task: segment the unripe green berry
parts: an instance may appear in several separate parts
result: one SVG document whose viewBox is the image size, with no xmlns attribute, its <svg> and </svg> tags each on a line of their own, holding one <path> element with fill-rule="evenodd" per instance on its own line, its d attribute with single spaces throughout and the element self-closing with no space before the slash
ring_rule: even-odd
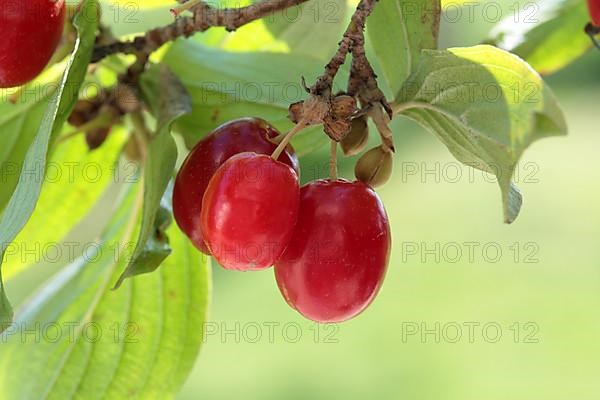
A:
<svg viewBox="0 0 600 400">
<path fill-rule="evenodd" d="M 342 150 L 345 156 L 352 156 L 361 152 L 365 147 L 368 141 L 369 130 L 368 127 L 368 119 L 366 115 L 364 115 L 352 120 L 350 132 L 340 142 Z"/>
<path fill-rule="evenodd" d="M 355 167 L 355 175 L 358 180 L 367 184 L 372 187 L 377 187 L 386 183 L 389 179 L 391 177 L 393 165 L 393 154 L 390 149 L 382 145 L 381 145 L 366 152 L 358 161 Z"/>
</svg>

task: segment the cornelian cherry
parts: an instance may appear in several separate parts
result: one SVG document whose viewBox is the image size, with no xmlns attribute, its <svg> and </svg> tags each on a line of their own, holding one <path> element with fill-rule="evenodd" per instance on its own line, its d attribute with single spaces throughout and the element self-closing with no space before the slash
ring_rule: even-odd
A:
<svg viewBox="0 0 600 400">
<path fill-rule="evenodd" d="M 174 187 L 173 196 L 173 210 L 175 219 L 182 230 L 191 240 L 196 247 L 206 254 L 210 254 L 209 248 L 205 245 L 200 222 L 200 215 L 203 203 L 203 197 L 210 179 L 218 168 L 229 158 L 241 152 L 253 152 L 261 154 L 271 154 L 277 146 L 272 139 L 279 135 L 278 131 L 264 120 L 256 118 L 244 118 L 229 122 L 217 128 L 194 147 L 188 155 L 177 176 Z M 292 147 L 288 146 L 278 159 L 298 172 L 299 168 L 298 160 Z"/>
<path fill-rule="evenodd" d="M 280 290 L 287 303 L 305 317 L 320 323 L 339 322 L 350 319 L 364 310 L 372 301 L 382 285 L 389 258 L 391 237 L 388 219 L 382 203 L 372 188 L 360 182 L 322 180 L 309 183 L 301 188 L 300 209 L 297 223 L 290 243 L 282 256 L 275 265 L 275 275 Z"/>
<path fill-rule="evenodd" d="M 30 81 L 40 74 L 50 59 L 60 41 L 63 30 L 65 15 L 65 0 L 40 0 L 12 1 L 0 0 L 0 26 L 2 30 L 0 44 L 0 88 L 20 86 Z"/>
<path fill-rule="evenodd" d="M 275 160 L 268 155 L 246 152 L 231 157 L 218 169 L 209 182 L 203 200 L 201 215 L 201 227 L 205 242 L 215 258 L 224 268 L 243 271 L 264 269 L 274 264 L 279 258 L 290 240 L 298 215 L 300 192 L 298 175 L 290 166 Z"/>
</svg>

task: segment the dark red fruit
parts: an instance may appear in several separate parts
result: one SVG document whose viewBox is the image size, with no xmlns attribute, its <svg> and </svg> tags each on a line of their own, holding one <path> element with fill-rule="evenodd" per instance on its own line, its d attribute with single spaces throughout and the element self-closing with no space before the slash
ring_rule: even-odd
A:
<svg viewBox="0 0 600 400">
<path fill-rule="evenodd" d="M 196 145 L 190 153 L 179 171 L 175 182 L 173 196 L 173 209 L 175 219 L 182 230 L 191 240 L 197 248 L 206 254 L 211 254 L 205 244 L 200 224 L 200 215 L 203 204 L 202 200 L 209 181 L 215 172 L 227 159 L 241 152 L 252 152 L 260 154 L 271 154 L 278 145 L 271 140 L 280 134 L 276 129 L 262 119 L 254 118 L 244 118 L 229 122 L 219 127 Z M 299 168 L 298 160 L 292 147 L 288 146 L 278 159 L 298 172 Z"/>
<path fill-rule="evenodd" d="M 281 292 L 288 304 L 307 318 L 320 323 L 339 322 L 355 317 L 370 304 L 380 289 L 388 265 L 391 237 L 388 219 L 382 203 L 375 191 L 363 183 L 357 182 L 321 180 L 307 184 L 301 188 L 299 217 L 291 241 L 283 255 L 275 265 L 275 275 Z"/>
<path fill-rule="evenodd" d="M 205 242 L 215 258 L 224 268 L 244 271 L 264 269 L 274 264 L 280 257 L 289 242 L 297 220 L 298 214 L 300 192 L 298 175 L 290 166 L 273 159 L 268 155 L 253 153 L 240 153 L 226 161 L 212 177 L 205 192 L 201 214 L 201 226 Z"/>
<path fill-rule="evenodd" d="M 587 0 L 587 4 L 592 23 L 595 27 L 600 27 L 600 0 Z"/>
<path fill-rule="evenodd" d="M 38 0 L 14 1 L 0 0 L 0 23 L 2 39 L 0 41 L 0 88 L 20 86 L 30 81 L 40 74 L 50 59 L 60 41 L 63 29 L 65 16 L 65 0 Z"/>
</svg>

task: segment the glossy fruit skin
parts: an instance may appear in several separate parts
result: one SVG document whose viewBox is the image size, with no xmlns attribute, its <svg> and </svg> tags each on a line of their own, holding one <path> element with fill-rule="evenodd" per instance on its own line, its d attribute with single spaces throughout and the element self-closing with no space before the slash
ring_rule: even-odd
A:
<svg viewBox="0 0 600 400">
<path fill-rule="evenodd" d="M 202 207 L 204 194 L 211 178 L 216 171 L 227 159 L 241 152 L 253 152 L 261 154 L 271 154 L 278 145 L 268 140 L 279 135 L 278 131 L 264 120 L 257 118 L 241 118 L 220 126 L 196 145 L 190 152 L 179 171 L 175 182 L 173 194 L 173 212 L 178 225 L 200 251 L 206 254 L 210 254 L 209 248 L 205 245 L 200 224 L 200 215 Z M 278 160 L 288 165 L 298 172 L 299 168 L 298 160 L 292 147 L 288 146 Z"/>
<path fill-rule="evenodd" d="M 593 26 L 600 27 L 600 0 L 587 0 L 587 3 L 589 12 L 592 22 Z"/>
<path fill-rule="evenodd" d="M 300 193 L 299 179 L 297 173 L 288 165 L 272 159 L 269 155 L 246 152 L 233 156 L 224 163 L 212 177 L 205 192 L 201 214 L 201 226 L 205 241 L 216 260 L 226 269 L 246 271 L 263 269 L 271 266 L 278 260 L 290 241 L 298 216 Z"/>
<path fill-rule="evenodd" d="M 64 0 L 38 0 L 14 1 L 0 0 L 0 27 L 2 27 L 2 38 L 0 42 L 0 87 L 4 88 L 20 86 L 30 81 L 40 74 L 50 59 L 60 41 L 63 31 L 66 9 Z"/>
<path fill-rule="evenodd" d="M 296 227 L 291 241 L 283 255 L 275 265 L 275 275 L 280 291 L 289 305 L 307 318 L 320 323 L 342 322 L 354 317 L 364 310 L 373 300 L 381 287 L 388 265 L 391 243 L 391 236 L 388 219 L 382 203 L 375 191 L 363 183 L 340 180 L 322 180 L 309 183 L 301 188 L 300 210 Z"/>
</svg>

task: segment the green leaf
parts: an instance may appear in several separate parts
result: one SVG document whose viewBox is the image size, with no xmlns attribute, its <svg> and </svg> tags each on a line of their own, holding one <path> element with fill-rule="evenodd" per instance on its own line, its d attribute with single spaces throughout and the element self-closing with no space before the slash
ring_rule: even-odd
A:
<svg viewBox="0 0 600 400">
<path fill-rule="evenodd" d="M 289 104 L 305 99 L 306 93 L 301 84 L 301 76 L 305 76 L 308 82 L 314 81 L 323 71 L 323 62 L 304 55 L 261 52 L 229 52 L 207 48 L 195 42 L 183 41 L 174 43 L 163 60 L 180 79 L 191 96 L 193 109 L 192 113 L 176 121 L 176 129 L 181 132 L 188 146 L 192 146 L 217 126 L 236 118 L 254 116 L 266 119 L 282 131 L 290 129 L 293 124 L 287 119 Z M 293 143 L 299 153 L 305 152 L 304 143 L 312 147 L 316 143 L 328 144 L 324 134 L 307 131 L 300 134 Z M 338 76 L 338 82 L 345 82 L 348 77 L 347 69 L 342 69 Z M 313 139 L 307 140 L 301 139 L 305 135 L 318 135 Z"/>
<path fill-rule="evenodd" d="M 387 0 L 376 3 L 373 11 L 367 22 L 367 33 L 376 56 L 380 68 L 383 73 L 382 78 L 393 93 L 397 92 L 411 73 L 418 65 L 422 49 L 436 49 L 439 27 L 441 8 L 439 0 Z"/>
<path fill-rule="evenodd" d="M 115 169 L 117 154 L 124 144 L 125 132 L 115 127 L 102 147 L 90 152 L 83 136 L 79 135 L 60 144 L 56 147 L 48 163 L 40 196 L 34 211 L 26 225 L 8 247 L 4 256 L 3 267 L 4 277 L 8 280 L 37 262 L 36 257 L 27 254 L 26 249 L 37 244 L 53 243 L 64 238 L 74 226 L 86 216 L 92 206 L 105 190 L 111 182 L 118 180 L 131 180 L 136 169 L 133 164 L 127 166 L 126 174 L 118 175 Z"/>
<path fill-rule="evenodd" d="M 424 50 L 420 65 L 403 86 L 395 110 L 420 123 L 435 134 L 458 160 L 468 165 L 488 172 L 496 176 L 502 192 L 505 222 L 510 223 L 518 216 L 522 200 L 520 193 L 510 181 L 517 162 L 526 148 L 535 140 L 545 137 L 566 134 L 567 128 L 563 114 L 553 94 L 538 74 L 526 63 L 515 55 L 491 46 L 482 45 L 468 48 L 455 48 L 437 51 Z"/>
<path fill-rule="evenodd" d="M 313 2 L 305 3 L 299 6 L 275 13 L 263 19 L 266 28 L 278 39 L 286 43 L 291 54 L 302 54 L 322 60 L 330 58 L 337 49 L 338 43 L 346 27 L 347 22 L 348 8 L 345 0 L 333 0 L 326 2 Z M 268 46 L 262 46 L 262 50 L 273 50 Z"/>
<path fill-rule="evenodd" d="M 13 310 L 11 305 L 5 293 L 5 291 L 1 268 L 0 270 L 0 334 L 5 330 L 12 321 L 13 315 Z"/>
<path fill-rule="evenodd" d="M 558 0 L 551 2 L 540 2 L 541 12 L 536 13 L 534 18 L 522 18 L 515 24 L 514 16 L 507 17 L 492 31 L 490 42 L 504 49 L 519 55 L 541 74 L 551 74 L 571 63 L 584 54 L 591 46 L 591 42 L 588 36 L 584 33 L 583 28 L 589 17 L 585 1 L 579 0 Z"/>
<path fill-rule="evenodd" d="M 39 126 L 39 120 L 43 117 L 47 102 L 33 102 L 27 107 L 20 107 L 20 112 L 15 113 L 9 118 L 3 118 L 0 124 L 3 133 L 0 137 L 0 160 L 2 160 L 2 187 L 0 191 L 0 211 L 6 206 L 18 182 L 23 159 L 36 133 Z M 2 104 L 0 110 L 6 112 L 10 111 L 10 104 Z"/>
<path fill-rule="evenodd" d="M 0 212 L 4 209 L 17 185 L 24 158 L 39 128 L 39 121 L 43 118 L 50 99 L 56 91 L 57 85 L 35 83 L 24 90 L 28 93 L 21 96 L 16 105 L 7 101 L 10 94 L 8 90 L 0 91 L 2 98 L 0 105 L 0 150 L 1 179 L 2 183 L 0 190 Z"/>
<path fill-rule="evenodd" d="M 81 12 L 75 17 L 74 24 L 79 32 L 73 53 L 69 61 L 60 86 L 53 99 L 49 104 L 37 134 L 25 157 L 22 169 L 26 174 L 22 173 L 18 184 L 0 220 L 0 241 L 2 248 L 0 254 L 3 260 L 7 244 L 12 242 L 25 225 L 32 213 L 39 197 L 46 163 L 46 159 L 50 137 L 61 128 L 74 104 L 77 99 L 79 89 L 84 79 L 94 45 L 97 22 L 95 18 L 90 18 L 89 15 L 97 15 L 96 10 L 97 4 L 95 0 L 86 0 L 83 4 Z M 0 322 L 11 320 L 13 313 L 6 295 L 3 284 L 0 284 Z"/>
<path fill-rule="evenodd" d="M 333 0 L 328 2 L 311 2 L 288 8 L 268 15 L 261 19 L 245 25 L 233 32 L 228 32 L 223 28 L 212 28 L 205 32 L 194 36 L 192 40 L 210 47 L 214 47 L 230 51 L 257 51 L 301 54 L 324 61 L 333 54 L 337 47 L 338 42 L 348 21 L 348 6 L 345 0 Z M 218 7 L 239 7 L 263 1 L 264 0 L 223 0 L 218 2 Z"/>
<path fill-rule="evenodd" d="M 165 232 L 170 223 L 172 190 L 166 190 L 173 173 L 177 158 L 177 150 L 175 142 L 170 132 L 171 126 L 175 120 L 185 114 L 191 112 L 191 101 L 184 87 L 165 65 L 161 65 L 159 69 L 150 72 L 148 77 L 144 81 L 144 98 L 151 106 L 158 119 L 156 134 L 152 136 L 148 148 L 148 152 L 144 169 L 144 204 L 142 216 L 142 224 L 134 254 L 131 261 L 115 285 L 115 289 L 119 287 L 126 278 L 155 271 L 163 261 L 171 252 Z M 157 87 L 152 90 L 152 83 L 158 83 Z"/>
<path fill-rule="evenodd" d="M 87 399 L 170 398 L 178 391 L 192 367 L 201 345 L 210 289 L 208 264 L 175 226 L 169 231 L 173 253 L 159 272 L 128 280 L 119 291 L 110 291 L 110 285 L 128 261 L 126 247 L 131 239 L 141 206 L 139 188 L 127 184 L 123 196 L 116 199 L 117 211 L 92 252 L 65 267 L 33 296 L 17 314 L 16 322 L 0 337 L 3 343 L 0 358 L 0 384 L 6 398 L 17 399 L 47 398 L 52 399 L 83 398 Z"/>
</svg>

